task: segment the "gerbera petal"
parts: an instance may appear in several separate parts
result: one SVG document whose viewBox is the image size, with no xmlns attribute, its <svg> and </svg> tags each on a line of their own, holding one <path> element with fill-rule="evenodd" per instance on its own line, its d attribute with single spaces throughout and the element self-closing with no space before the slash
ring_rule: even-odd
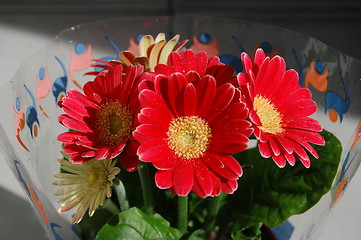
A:
<svg viewBox="0 0 361 240">
<path fill-rule="evenodd" d="M 291 105 L 286 106 L 281 110 L 284 115 L 291 116 L 294 118 L 302 117 L 306 117 L 311 115 L 316 112 L 317 108 L 317 106 L 315 102 L 311 100 L 305 99 L 306 100 L 301 100 Z"/>
<path fill-rule="evenodd" d="M 309 117 L 297 118 L 285 118 L 284 116 L 282 125 L 285 128 L 302 129 L 310 131 L 314 131 L 318 132 L 322 130 L 322 127 L 320 123 L 316 120 Z"/>
<path fill-rule="evenodd" d="M 200 197 L 203 198 L 210 196 L 213 190 L 213 180 L 210 173 L 207 168 L 205 168 L 203 164 L 198 164 L 200 165 L 195 166 L 194 177 L 194 182 L 192 190 L 195 193 Z"/>
<path fill-rule="evenodd" d="M 143 124 L 139 126 L 138 126 L 136 130 L 133 132 L 133 136 L 141 143 L 145 142 L 145 141 L 158 138 L 158 139 L 167 138 L 167 136 L 165 132 L 160 130 L 163 130 L 157 126 L 150 124 Z"/>
<path fill-rule="evenodd" d="M 176 72 L 184 74 L 185 73 L 185 69 L 184 62 L 179 54 L 180 53 L 173 52 L 169 55 L 167 65 L 172 67 L 171 68 L 173 73 L 177 73 Z"/>
<path fill-rule="evenodd" d="M 194 171 L 193 166 L 187 163 L 179 162 L 175 167 L 173 171 L 173 184 L 174 190 L 178 196 L 187 196 L 191 190 L 193 186 L 194 182 Z"/>
<path fill-rule="evenodd" d="M 221 113 L 222 113 L 231 102 L 235 93 L 235 88 L 230 84 L 224 84 L 219 87 L 218 87 L 216 91 L 216 95 L 212 104 L 205 118 L 206 118 L 208 122 L 210 122 Z"/>
<path fill-rule="evenodd" d="M 316 132 L 309 131 L 300 129 L 287 129 L 287 130 L 284 134 L 284 136 L 293 140 L 297 142 L 300 141 L 305 141 L 319 145 L 323 145 L 325 144 L 325 140 L 324 139 L 321 135 Z"/>
<path fill-rule="evenodd" d="M 163 189 L 167 189 L 173 186 L 173 170 L 158 170 L 155 175 L 155 182 L 158 188 Z"/>
<path fill-rule="evenodd" d="M 277 165 L 278 167 L 283 168 L 286 164 L 286 158 L 282 155 L 273 155 L 272 158 Z"/>
<path fill-rule="evenodd" d="M 222 191 L 228 194 L 233 194 L 236 189 L 237 191 L 238 185 L 238 184 L 236 180 L 229 179 L 225 179 L 222 181 L 221 179 L 222 187 Z"/>
<path fill-rule="evenodd" d="M 212 103 L 216 95 L 216 83 L 214 78 L 210 76 L 206 76 L 199 81 L 196 87 L 197 95 L 197 114 L 199 117 L 203 117 L 211 106 L 210 102 L 211 103 Z"/>
<path fill-rule="evenodd" d="M 255 53 L 254 62 L 255 65 L 259 68 L 263 62 L 265 60 L 266 56 L 264 52 L 261 48 L 258 48 Z"/>
<path fill-rule="evenodd" d="M 162 139 L 152 139 L 142 143 L 138 149 L 137 153 L 139 157 L 140 160 L 144 162 L 151 162 L 159 160 L 157 159 L 161 159 L 165 156 L 172 156 L 174 155 L 171 149 L 169 148 L 167 143 Z"/>
<path fill-rule="evenodd" d="M 213 192 L 212 190 L 211 196 L 217 196 L 221 193 L 222 189 L 222 185 L 220 180 L 215 174 L 211 173 L 210 173 L 212 178 L 213 188 Z"/>
<path fill-rule="evenodd" d="M 248 148 L 247 147 L 249 142 L 248 136 L 247 138 L 244 134 L 237 131 L 232 131 L 226 130 L 222 132 L 217 132 L 217 134 L 214 134 L 211 139 L 211 144 L 209 148 L 210 150 L 215 151 L 221 153 L 230 154 L 237 153 L 243 151 Z"/>
<path fill-rule="evenodd" d="M 207 152 L 202 158 L 202 160 L 206 166 L 207 166 L 212 169 L 213 169 L 213 171 L 227 179 L 237 179 L 241 176 L 243 172 L 241 167 L 239 164 L 232 156 L 228 155 L 220 155 Z"/>
<path fill-rule="evenodd" d="M 87 133 L 93 132 L 93 128 L 92 130 L 87 124 L 83 122 L 72 118 L 65 114 L 61 115 L 60 115 L 58 119 L 60 122 L 60 123 L 69 128 L 80 132 Z"/>
<path fill-rule="evenodd" d="M 258 148 L 260 153 L 262 157 L 267 158 L 271 157 L 272 155 L 271 149 L 269 143 L 267 142 L 259 142 L 258 144 Z"/>
<path fill-rule="evenodd" d="M 305 162 L 309 161 L 309 157 L 307 153 L 298 143 L 291 141 L 290 142 L 292 145 L 294 149 L 294 151 L 299 157 L 301 161 L 302 162 L 307 161 Z"/>
<path fill-rule="evenodd" d="M 197 93 L 195 88 L 193 84 L 190 83 L 185 87 L 183 99 L 183 104 L 182 104 L 184 109 L 182 115 L 186 116 L 190 116 L 194 115 L 196 111 L 197 101 Z"/>
<path fill-rule="evenodd" d="M 163 111 L 153 108 L 143 108 L 138 116 L 139 122 L 142 124 L 152 124 L 156 125 L 161 128 L 165 130 L 168 130 L 169 124 L 171 120 L 172 119 L 170 115 L 168 115 L 167 111 Z"/>
<path fill-rule="evenodd" d="M 155 168 L 159 169 L 160 170 L 164 170 L 173 169 L 175 167 L 176 161 L 176 160 L 173 155 L 167 155 L 163 154 L 165 155 L 160 156 L 152 162 Z"/>
<path fill-rule="evenodd" d="M 95 158 L 99 159 L 103 159 L 107 158 L 107 157 L 109 153 L 109 148 L 105 147 L 101 147 L 103 148 L 98 148 L 100 149 L 96 150 L 95 154 Z"/>
<path fill-rule="evenodd" d="M 155 66 L 155 71 L 157 74 L 161 74 L 169 78 L 170 76 L 173 72 L 171 68 L 167 65 L 163 64 L 157 64 L 159 65 Z"/>
<path fill-rule="evenodd" d="M 134 156 L 127 154 L 122 154 L 120 157 L 120 162 L 123 168 L 129 172 L 135 171 L 138 167 L 139 163 L 138 162 L 138 156 Z"/>
<path fill-rule="evenodd" d="M 292 166 L 294 166 L 296 162 L 296 160 L 294 156 L 294 154 L 284 154 L 284 156 L 289 164 Z"/>
<path fill-rule="evenodd" d="M 281 154 L 281 150 L 279 145 L 277 141 L 273 138 L 271 138 L 273 137 L 269 138 L 269 141 L 272 152 L 272 156 L 277 156 Z"/>
</svg>

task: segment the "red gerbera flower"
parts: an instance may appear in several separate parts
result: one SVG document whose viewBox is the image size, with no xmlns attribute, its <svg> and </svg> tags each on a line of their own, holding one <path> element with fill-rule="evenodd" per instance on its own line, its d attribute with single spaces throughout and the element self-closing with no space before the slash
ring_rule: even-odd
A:
<svg viewBox="0 0 361 240">
<path fill-rule="evenodd" d="M 183 50 L 179 52 L 171 52 L 168 58 L 167 64 L 159 64 L 155 66 L 154 71 L 156 74 L 160 74 L 164 75 L 168 78 L 174 73 L 180 73 L 184 75 L 186 74 L 188 75 L 186 79 L 190 82 L 196 81 L 199 77 L 203 77 L 207 75 L 211 75 L 216 81 L 217 86 L 226 83 L 230 83 L 234 84 L 236 81 L 236 77 L 233 68 L 220 62 L 220 60 L 217 56 L 209 58 L 205 52 L 199 52 L 196 54 L 189 50 Z M 140 84 L 140 89 L 154 89 L 153 82 L 145 81 Z"/>
<path fill-rule="evenodd" d="M 67 96 L 63 98 L 59 105 L 65 113 L 59 117 L 59 123 L 75 131 L 61 133 L 58 137 L 58 140 L 64 143 L 64 151 L 70 155 L 71 162 L 84 162 L 94 158 L 98 159 L 113 158 L 123 153 L 120 160 L 124 168 L 128 170 L 135 170 L 138 165 L 138 159 L 136 154 L 136 150 L 138 145 L 131 135 L 136 126 L 137 119 L 136 117 L 140 109 L 138 98 L 138 90 L 139 76 L 143 69 L 142 65 L 135 67 L 131 66 L 124 70 L 122 65 L 111 64 L 105 63 L 104 70 L 99 73 L 93 81 L 89 82 L 84 85 L 84 94 L 76 90 L 67 90 Z"/>
<path fill-rule="evenodd" d="M 236 89 L 230 84 L 224 84 L 217 87 L 214 77 L 209 75 L 202 77 L 196 72 L 182 74 L 178 72 L 168 76 L 162 75 L 157 75 L 154 81 L 154 90 L 148 89 L 142 90 L 140 94 L 140 103 L 142 108 L 138 117 L 140 124 L 133 134 L 141 144 L 138 150 L 139 160 L 146 162 L 151 162 L 158 169 L 155 176 L 156 185 L 162 189 L 169 189 L 174 193 L 180 196 L 186 196 L 191 191 L 202 197 L 219 195 L 221 191 L 232 194 L 237 188 L 237 180 L 242 174 L 242 169 L 240 165 L 230 154 L 245 150 L 249 141 L 248 137 L 252 132 L 250 124 L 246 119 L 248 112 L 244 104 L 234 100 Z"/>
<path fill-rule="evenodd" d="M 318 155 L 315 150 L 309 143 L 320 145 L 326 144 L 323 137 L 317 133 L 322 130 L 320 123 L 309 116 L 316 112 L 317 108 L 316 103 L 311 100 L 312 96 L 310 90 L 306 88 L 301 88 L 298 82 L 298 76 L 297 72 L 291 69 L 286 71 L 286 65 L 284 59 L 277 55 L 271 59 L 265 56 L 263 50 L 257 49 L 253 64 L 250 58 L 246 53 L 242 53 L 241 57 L 244 65 L 245 72 L 238 74 L 237 79 L 242 91 L 242 98 L 250 110 L 249 117 L 253 125 L 254 133 L 258 140 L 258 147 L 262 156 L 266 158 L 272 157 L 275 163 L 280 167 L 284 167 L 287 161 L 290 165 L 295 165 L 295 154 L 306 168 L 310 167 L 310 159 L 305 149 L 318 159 Z"/>
</svg>

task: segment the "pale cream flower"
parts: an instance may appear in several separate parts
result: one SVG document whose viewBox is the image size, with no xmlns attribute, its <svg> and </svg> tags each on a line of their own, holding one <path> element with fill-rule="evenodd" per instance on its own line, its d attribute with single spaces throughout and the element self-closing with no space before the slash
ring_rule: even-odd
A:
<svg viewBox="0 0 361 240">
<path fill-rule="evenodd" d="M 72 219 L 72 223 L 79 223 L 82 219 L 86 211 L 88 210 L 89 216 L 92 216 L 97 208 L 103 205 L 106 197 L 111 198 L 113 181 L 115 177 L 120 171 L 119 167 L 114 167 L 116 163 L 116 160 L 106 159 L 102 160 L 94 159 L 80 164 L 76 164 L 64 159 L 57 160 L 61 163 L 61 168 L 69 173 L 60 173 L 53 176 L 61 179 L 56 181 L 52 184 L 60 186 L 67 186 L 58 190 L 53 194 L 61 197 L 57 203 L 61 203 L 61 207 L 59 208 L 59 212 L 65 212 L 79 205 L 78 209 Z"/>
<path fill-rule="evenodd" d="M 158 64 L 166 64 L 168 59 L 169 54 L 172 52 L 178 52 L 189 40 L 184 40 L 177 45 L 180 37 L 178 34 L 168 41 L 166 39 L 164 33 L 159 33 L 155 39 L 151 35 L 147 35 L 143 36 L 139 43 L 139 56 L 135 56 L 132 52 L 128 51 L 124 51 L 120 53 L 119 57 L 122 61 L 124 63 L 129 66 L 132 65 L 143 65 L 146 71 L 154 71 L 154 67 Z"/>
</svg>

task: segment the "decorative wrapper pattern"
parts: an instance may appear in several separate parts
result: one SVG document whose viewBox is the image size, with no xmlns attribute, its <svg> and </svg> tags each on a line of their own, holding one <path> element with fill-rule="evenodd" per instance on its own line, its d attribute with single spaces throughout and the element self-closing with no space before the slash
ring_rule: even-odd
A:
<svg viewBox="0 0 361 240">
<path fill-rule="evenodd" d="M 359 93 L 361 88 L 361 62 L 326 46 L 313 38 L 280 28 L 237 20 L 226 20 L 207 17 L 181 17 L 171 18 L 156 18 L 118 19 L 82 25 L 64 31 L 39 52 L 22 63 L 15 75 L 0 91 L 1 106 L 0 133 L 0 147 L 11 169 L 31 201 L 38 216 L 49 237 L 53 239 L 78 239 L 70 223 L 72 212 L 62 215 L 57 212 L 59 205 L 55 196 L 56 186 L 52 185 L 53 175 L 59 172 L 59 165 L 56 159 L 60 158 L 61 143 L 57 141 L 57 136 L 66 129 L 59 124 L 56 117 L 62 113 L 57 103 L 64 95 L 67 89 L 80 89 L 91 77 L 82 74 L 94 70 L 91 66 L 93 58 L 105 60 L 118 59 L 119 53 L 126 50 L 137 52 L 139 39 L 145 34 L 156 35 L 161 32 L 167 33 L 169 38 L 175 34 L 180 34 L 181 40 L 190 39 L 186 46 L 194 51 L 205 51 L 209 57 L 218 55 L 222 62 L 233 66 L 237 73 L 243 71 L 240 54 L 244 51 L 251 55 L 260 46 L 268 56 L 281 55 L 287 62 L 287 67 L 298 70 L 300 86 L 310 89 L 319 108 L 314 117 L 321 122 L 323 128 L 335 134 L 342 142 L 343 152 L 338 174 L 330 192 L 324 196 L 316 206 L 304 214 L 292 217 L 285 223 L 274 230 L 277 235 L 281 227 L 286 228 L 286 239 L 302 239 L 308 236 L 317 237 L 322 227 L 321 223 L 333 205 L 338 200 L 357 169 L 361 159 L 359 152 L 360 147 L 361 111 L 359 104 L 361 97 Z"/>
</svg>

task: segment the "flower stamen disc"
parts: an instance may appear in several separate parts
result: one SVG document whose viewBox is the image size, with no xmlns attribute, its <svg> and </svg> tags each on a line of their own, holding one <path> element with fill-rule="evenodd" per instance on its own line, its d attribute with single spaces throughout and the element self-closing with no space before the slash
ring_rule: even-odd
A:
<svg viewBox="0 0 361 240">
<path fill-rule="evenodd" d="M 207 149 L 209 145 L 211 136 L 211 130 L 207 122 L 200 118 L 195 116 L 183 116 L 175 119 L 171 122 L 167 133 L 168 137 L 168 144 L 170 148 L 174 151 L 177 156 L 187 159 L 198 158 L 202 156 Z"/>
<path fill-rule="evenodd" d="M 263 125 L 258 127 L 265 132 L 273 134 L 278 134 L 283 132 L 282 124 L 282 118 L 280 114 L 277 110 L 273 103 L 270 102 L 270 100 L 259 95 L 257 95 L 254 99 L 254 109 L 259 117 L 262 124 Z"/>
<path fill-rule="evenodd" d="M 110 145 L 117 145 L 126 140 L 127 140 L 131 132 L 133 123 L 133 118 L 130 112 L 127 107 L 121 105 L 119 101 L 114 101 L 112 102 L 108 102 L 102 105 L 99 109 L 97 113 L 97 119 L 96 121 L 97 125 L 97 129 L 99 137 L 103 144 Z"/>
<path fill-rule="evenodd" d="M 94 191 L 97 192 L 102 190 L 106 188 L 108 183 L 108 173 L 104 166 L 101 162 L 97 160 L 92 163 L 92 164 L 88 166 L 86 178 L 87 182 L 86 188 L 90 191 Z"/>
</svg>

